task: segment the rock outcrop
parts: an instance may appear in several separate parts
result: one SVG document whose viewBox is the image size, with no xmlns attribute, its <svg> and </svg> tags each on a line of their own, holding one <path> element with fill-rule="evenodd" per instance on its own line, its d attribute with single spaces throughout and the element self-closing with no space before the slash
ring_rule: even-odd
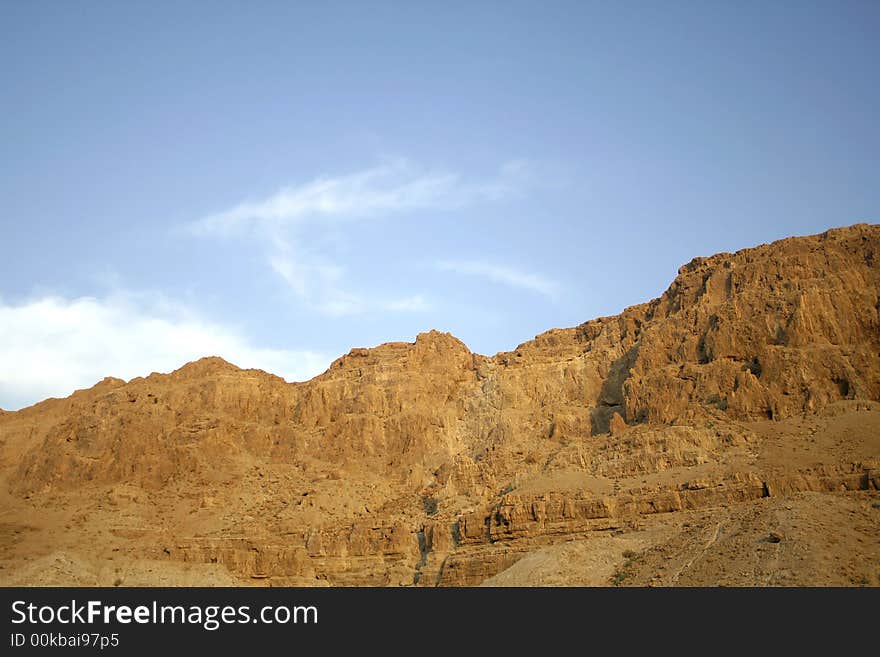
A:
<svg viewBox="0 0 880 657">
<path fill-rule="evenodd" d="M 569 329 L 553 329 L 507 353 L 481 357 L 449 334 L 431 331 L 409 342 L 352 350 L 311 381 L 292 384 L 265 372 L 240 369 L 216 357 L 193 362 L 174 372 L 126 381 L 109 378 L 64 400 L 50 400 L 20 411 L 0 413 L 0 480 L 10 515 L 0 579 L 16 567 L 24 551 L 77 553 L 95 540 L 126 563 L 216 564 L 244 583 L 471 585 L 495 577 L 530 554 L 553 554 L 559 541 L 590 541 L 593 536 L 633 537 L 648 525 L 659 527 L 651 549 L 673 539 L 659 529 L 669 518 L 705 514 L 809 494 L 876 495 L 880 454 L 880 226 L 862 224 L 689 262 L 660 298 Z"/>
</svg>

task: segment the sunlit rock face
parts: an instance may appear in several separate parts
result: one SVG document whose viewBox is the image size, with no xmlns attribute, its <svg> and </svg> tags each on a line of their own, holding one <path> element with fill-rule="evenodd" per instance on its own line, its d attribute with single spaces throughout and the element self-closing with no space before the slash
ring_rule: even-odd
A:
<svg viewBox="0 0 880 657">
<path fill-rule="evenodd" d="M 5 509 L 0 556 L 1 584 L 293 584 L 306 585 L 645 584 L 877 584 L 880 437 L 880 227 L 864 224 L 690 261 L 660 298 L 572 328 L 551 330 L 509 352 L 482 357 L 448 333 L 424 332 L 412 342 L 353 349 L 312 381 L 293 384 L 259 370 L 242 370 L 216 356 L 130 382 L 109 378 L 70 397 L 0 414 L 0 481 Z M 761 543 L 772 531 L 784 538 Z"/>
</svg>

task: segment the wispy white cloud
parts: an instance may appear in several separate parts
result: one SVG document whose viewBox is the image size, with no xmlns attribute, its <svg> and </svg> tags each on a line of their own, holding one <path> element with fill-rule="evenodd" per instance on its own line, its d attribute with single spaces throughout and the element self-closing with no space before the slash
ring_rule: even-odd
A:
<svg viewBox="0 0 880 657">
<path fill-rule="evenodd" d="M 298 297 L 305 301 L 313 301 L 313 297 L 325 298 L 334 294 L 345 272 L 341 266 L 315 260 L 301 259 L 292 255 L 290 248 L 281 249 L 276 248 L 267 257 L 270 267 L 287 285 Z"/>
<path fill-rule="evenodd" d="M 384 306 L 387 310 L 394 311 L 419 312 L 425 311 L 431 308 L 430 304 L 420 295 L 413 296 L 384 302 Z"/>
<path fill-rule="evenodd" d="M 109 374 L 126 380 L 155 371 L 168 372 L 200 357 L 217 355 L 241 367 L 265 369 L 290 381 L 307 379 L 323 371 L 332 360 L 331 356 L 308 350 L 273 349 L 257 347 L 234 329 L 205 320 L 164 298 L 117 293 L 104 298 L 85 297 L 70 299 L 54 296 L 46 296 L 15 305 L 0 302 L 0 407 L 9 410 L 36 402 L 50 396 L 65 396 L 80 388 L 89 387 Z"/>
<path fill-rule="evenodd" d="M 257 227 L 272 229 L 316 219 L 357 218 L 419 209 L 459 207 L 481 201 L 496 201 L 517 193 L 528 176 L 528 163 L 518 160 L 505 163 L 496 175 L 486 180 L 466 182 L 459 173 L 440 171 L 422 171 L 405 160 L 399 159 L 382 165 L 339 177 L 321 177 L 303 184 L 284 187 L 266 198 L 244 201 L 226 210 L 204 217 L 193 224 L 192 229 L 199 234 L 228 234 L 240 229 Z"/>
<path fill-rule="evenodd" d="M 422 295 L 415 295 L 399 298 L 386 299 L 380 296 L 363 296 L 345 290 L 342 284 L 345 272 L 344 268 L 313 256 L 309 258 L 300 257 L 295 254 L 292 246 L 282 240 L 275 240 L 272 252 L 268 256 L 268 261 L 272 269 L 287 285 L 294 295 L 312 309 L 322 314 L 336 317 L 360 314 L 379 311 L 400 313 L 423 312 L 430 309 L 430 305 Z"/>
<path fill-rule="evenodd" d="M 447 271 L 459 274 L 481 277 L 497 283 L 534 292 L 550 298 L 556 298 L 560 291 L 560 286 L 555 282 L 539 275 L 519 270 L 511 267 L 478 261 L 445 260 L 436 262 L 436 268 L 442 271 Z"/>
<path fill-rule="evenodd" d="M 422 294 L 408 294 L 399 299 L 353 293 L 345 283 L 345 268 L 335 262 L 321 249 L 334 223 L 421 210 L 458 208 L 480 202 L 493 202 L 517 195 L 531 178 L 528 162 L 518 160 L 505 163 L 494 175 L 482 180 L 466 180 L 458 173 L 446 171 L 424 171 L 404 160 L 397 159 L 369 169 L 337 177 L 321 177 L 303 184 L 284 187 L 266 198 L 244 201 L 226 210 L 202 218 L 189 226 L 194 235 L 220 237 L 243 234 L 258 238 L 266 247 L 265 259 L 267 264 L 299 299 L 315 311 L 333 316 L 352 315 L 374 311 L 389 312 L 422 312 L 431 306 Z"/>
<path fill-rule="evenodd" d="M 420 295 L 392 299 L 374 298 L 366 299 L 358 296 L 338 291 L 324 299 L 318 309 L 323 313 L 334 316 L 354 315 L 376 310 L 390 312 L 424 312 L 431 309 L 431 304 Z"/>
</svg>

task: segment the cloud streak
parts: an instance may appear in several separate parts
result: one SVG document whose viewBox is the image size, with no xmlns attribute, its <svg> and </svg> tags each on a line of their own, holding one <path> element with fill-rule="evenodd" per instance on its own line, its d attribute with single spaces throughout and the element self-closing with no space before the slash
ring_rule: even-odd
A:
<svg viewBox="0 0 880 657">
<path fill-rule="evenodd" d="M 436 268 L 441 271 L 453 272 L 457 274 L 480 277 L 500 284 L 533 292 L 552 299 L 558 298 L 560 287 L 557 283 L 539 275 L 519 270 L 511 267 L 478 261 L 445 260 L 436 262 Z"/>
<path fill-rule="evenodd" d="M 458 208 L 477 203 L 496 202 L 518 194 L 530 178 L 529 165 L 523 161 L 512 161 L 505 164 L 492 176 L 485 179 L 465 181 L 461 174 L 445 171 L 423 171 L 400 158 L 372 168 L 337 177 L 320 177 L 299 185 L 287 186 L 262 199 L 244 201 L 228 209 L 202 218 L 190 225 L 191 234 L 201 237 L 251 236 L 265 245 L 264 261 L 295 296 L 313 310 L 325 315 L 340 316 L 376 312 L 421 312 L 430 308 L 430 303 L 420 294 L 386 297 L 353 293 L 345 283 L 345 268 L 326 255 L 326 238 L 342 239 L 332 233 L 333 227 L 340 222 L 367 220 L 371 218 L 408 212 Z"/>
<path fill-rule="evenodd" d="M 328 316 L 337 317 L 354 315 L 377 311 L 400 313 L 423 312 L 430 309 L 430 305 L 421 294 L 406 297 L 387 299 L 379 297 L 366 297 L 345 290 L 342 284 L 345 272 L 344 268 L 317 257 L 305 258 L 295 254 L 293 246 L 283 239 L 274 239 L 272 252 L 267 255 L 269 266 L 284 282 L 293 294 L 315 311 Z"/>
<path fill-rule="evenodd" d="M 67 396 L 77 389 L 88 387 L 109 375 L 125 379 L 147 375 L 154 371 L 168 372 L 200 357 L 217 355 L 241 367 L 265 369 L 290 381 L 305 380 L 322 372 L 332 360 L 329 356 L 309 350 L 268 349 L 254 346 L 248 339 L 231 328 L 205 320 L 161 297 L 151 299 L 119 293 L 105 298 L 83 297 L 71 299 L 55 296 L 46 296 L 16 305 L 0 303 L 0 407 L 10 411 L 52 396 Z"/>
<path fill-rule="evenodd" d="M 486 180 L 466 183 L 458 173 L 421 171 L 404 160 L 395 161 L 341 177 L 320 177 L 304 184 L 285 187 L 263 199 L 244 201 L 226 210 L 204 217 L 193 224 L 193 230 L 198 234 L 214 234 L 227 235 L 248 227 L 275 229 L 312 220 L 351 219 L 416 210 L 460 207 L 477 202 L 500 200 L 517 192 L 527 175 L 528 165 L 522 161 L 511 161 L 502 166 L 497 175 Z"/>
</svg>

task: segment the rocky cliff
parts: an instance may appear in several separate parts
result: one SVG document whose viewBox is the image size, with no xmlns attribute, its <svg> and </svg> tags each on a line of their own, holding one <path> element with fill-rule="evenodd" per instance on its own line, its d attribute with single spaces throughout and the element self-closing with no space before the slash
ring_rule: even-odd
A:
<svg viewBox="0 0 880 657">
<path fill-rule="evenodd" d="M 350 351 L 312 381 L 291 384 L 265 372 L 240 369 L 216 357 L 129 382 L 108 378 L 90 389 L 0 416 L 0 471 L 5 519 L 0 520 L 0 583 L 194 583 L 444 585 L 497 584 L 880 583 L 878 579 L 880 419 L 880 226 L 860 225 L 690 261 L 660 298 L 569 329 L 554 329 L 494 358 L 477 355 L 449 334 L 430 331 L 409 342 Z M 846 536 L 833 542 L 848 556 L 817 573 L 827 531 Z M 827 516 L 813 506 L 840 505 L 842 515 Z M 815 531 L 796 530 L 795 509 Z M 772 532 L 785 533 L 784 541 L 762 542 Z"/>
</svg>

